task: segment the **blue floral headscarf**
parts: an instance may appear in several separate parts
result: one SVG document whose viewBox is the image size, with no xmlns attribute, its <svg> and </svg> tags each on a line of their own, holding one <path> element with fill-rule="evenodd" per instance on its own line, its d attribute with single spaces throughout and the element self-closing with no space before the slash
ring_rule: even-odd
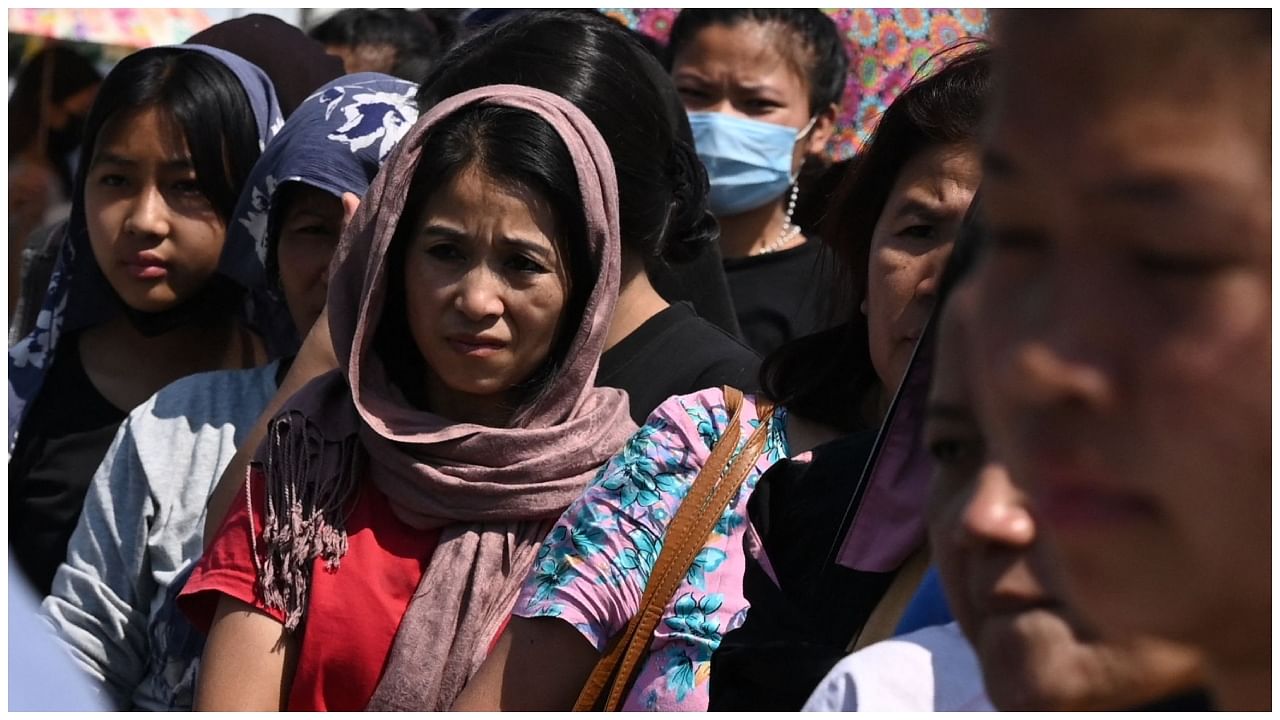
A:
<svg viewBox="0 0 1280 720">
<path fill-rule="evenodd" d="M 363 196 L 389 152 L 416 121 L 419 114 L 414 100 L 417 84 L 379 73 L 366 72 L 343 76 L 319 88 L 297 108 L 254 167 L 234 211 L 227 240 L 256 248 L 254 257 L 241 256 L 243 274 L 264 272 L 278 234 L 279 210 L 275 203 L 280 190 L 288 183 L 300 182 L 340 197 L 348 192 Z M 306 328 L 298 328 L 298 334 L 305 334 Z"/>
<path fill-rule="evenodd" d="M 90 246 L 84 207 L 83 187 L 77 187 L 64 239 L 34 330 L 9 349 L 9 452 L 13 449 L 28 408 L 40 391 L 62 335 L 102 324 L 120 312 L 120 303 L 98 267 Z M 284 122 L 272 84 L 262 70 L 232 53 L 202 45 L 177 45 L 138 51 L 142 53 L 179 49 L 201 52 L 211 56 L 227 67 L 238 79 L 252 108 L 261 147 L 265 147 Z M 275 331 L 282 313 L 272 307 L 261 280 L 263 274 L 259 268 L 255 274 L 244 258 L 257 259 L 253 243 L 235 240 L 228 234 L 217 271 L 247 290 L 243 315 L 248 324 L 269 337 Z"/>
</svg>

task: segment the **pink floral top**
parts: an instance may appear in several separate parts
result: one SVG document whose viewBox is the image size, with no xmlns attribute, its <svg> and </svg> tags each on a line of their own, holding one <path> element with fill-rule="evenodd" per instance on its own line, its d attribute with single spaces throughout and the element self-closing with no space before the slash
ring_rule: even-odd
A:
<svg viewBox="0 0 1280 720">
<path fill-rule="evenodd" d="M 635 615 L 670 521 L 730 419 L 720 388 L 666 400 L 600 473 L 583 494 L 561 517 L 538 552 L 538 559 L 517 600 L 514 613 L 522 617 L 558 617 L 574 626 L 601 652 Z M 623 705 L 623 710 L 705 711 L 708 704 L 709 661 L 724 633 L 740 625 L 748 607 L 742 589 L 747 502 L 762 472 L 789 454 L 784 432 L 785 410 L 778 408 L 761 457 L 719 521 L 663 615 L 636 683 Z M 745 397 L 739 448 L 759 424 L 754 397 Z"/>
</svg>

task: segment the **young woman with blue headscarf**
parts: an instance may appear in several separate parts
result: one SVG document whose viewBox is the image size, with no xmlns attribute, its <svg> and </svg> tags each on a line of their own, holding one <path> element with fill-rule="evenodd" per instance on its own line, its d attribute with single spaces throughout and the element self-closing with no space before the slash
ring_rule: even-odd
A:
<svg viewBox="0 0 1280 720">
<path fill-rule="evenodd" d="M 195 45 L 145 49 L 126 58 L 108 75 L 90 113 L 67 234 L 35 329 L 9 351 L 10 542 L 20 566 L 41 593 L 47 593 L 78 517 L 90 479 L 129 410 L 171 382 L 196 372 L 257 366 L 267 360 L 269 344 L 288 337 L 276 325 L 283 317 L 264 294 L 262 267 L 252 260 L 253 244 L 227 240 L 226 227 L 240 191 L 265 143 L 283 123 L 270 80 L 255 66 L 221 49 Z"/>
<path fill-rule="evenodd" d="M 44 609 L 80 665 L 104 687 L 117 709 L 190 710 L 203 639 L 177 611 L 173 601 L 201 552 L 201 530 L 206 500 L 246 433 L 274 393 L 291 357 L 258 368 L 204 373 L 171 384 L 129 414 L 90 487 L 81 518 Z M 274 290 L 281 292 L 299 334 L 304 334 L 321 312 L 327 287 L 329 262 L 346 221 L 390 150 L 416 120 L 415 84 L 379 74 L 364 73 L 340 78 L 322 87 L 297 109 L 255 165 L 227 232 L 231 241 L 257 248 L 251 261 L 265 265 Z"/>
</svg>

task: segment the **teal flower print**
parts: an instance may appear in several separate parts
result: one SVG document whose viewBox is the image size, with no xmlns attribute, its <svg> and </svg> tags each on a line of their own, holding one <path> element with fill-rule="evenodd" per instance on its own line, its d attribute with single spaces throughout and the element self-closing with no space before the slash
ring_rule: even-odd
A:
<svg viewBox="0 0 1280 720">
<path fill-rule="evenodd" d="M 706 574 L 714 571 L 720 567 L 727 557 L 726 553 L 718 548 L 704 547 L 695 557 L 686 576 L 686 581 L 699 590 L 706 591 Z"/>
<path fill-rule="evenodd" d="M 662 667 L 662 672 L 666 682 L 667 689 L 674 694 L 677 703 L 682 702 L 695 690 L 697 686 L 706 682 L 710 674 L 709 661 L 713 647 L 700 645 L 690 648 L 671 645 L 666 651 Z"/>
<path fill-rule="evenodd" d="M 580 522 L 569 533 L 570 541 L 577 554 L 584 557 L 605 551 L 608 536 L 605 529 L 594 523 L 584 524 Z"/>
<path fill-rule="evenodd" d="M 559 550 L 559 554 L 563 554 L 562 545 L 568 534 L 567 528 L 562 525 L 556 525 L 537 551 L 535 565 L 549 558 Z"/>
<path fill-rule="evenodd" d="M 738 528 L 745 524 L 745 517 L 735 509 L 737 503 L 731 503 L 729 507 L 717 522 L 713 528 L 713 533 L 717 536 L 724 537 L 728 537 Z"/>
<path fill-rule="evenodd" d="M 642 507 L 650 507 L 657 504 L 662 498 L 664 494 L 680 496 L 684 489 L 679 477 L 670 473 L 660 472 L 658 463 L 654 457 L 646 456 L 632 456 L 613 473 L 601 483 L 602 488 L 619 493 L 621 509 L 626 510 L 636 504 Z"/>
<path fill-rule="evenodd" d="M 533 577 L 536 584 L 536 591 L 529 604 L 529 609 L 534 610 L 534 603 L 544 603 L 557 594 L 558 590 L 566 586 L 577 576 L 577 572 L 567 557 L 557 554 L 553 554 L 545 559 L 538 561 L 535 565 Z"/>
<path fill-rule="evenodd" d="M 711 618 L 723 606 L 723 594 L 714 593 L 698 598 L 693 593 L 685 593 L 675 603 L 673 616 L 667 618 L 663 621 L 673 632 L 685 634 L 708 641 L 713 648 L 717 646 L 721 639 L 718 622 Z"/>
<path fill-rule="evenodd" d="M 639 573 L 641 586 L 647 586 L 649 575 L 662 547 L 662 538 L 654 538 L 642 530 L 636 530 L 629 534 L 633 546 L 622 550 L 617 559 L 617 565 L 624 576 L 631 572 Z"/>
<path fill-rule="evenodd" d="M 697 432 L 707 448 L 713 448 L 721 434 L 717 428 L 727 425 L 729 416 L 725 408 L 718 406 L 714 408 L 709 412 L 704 408 L 696 406 L 685 406 L 685 410 L 694 421 Z"/>
</svg>

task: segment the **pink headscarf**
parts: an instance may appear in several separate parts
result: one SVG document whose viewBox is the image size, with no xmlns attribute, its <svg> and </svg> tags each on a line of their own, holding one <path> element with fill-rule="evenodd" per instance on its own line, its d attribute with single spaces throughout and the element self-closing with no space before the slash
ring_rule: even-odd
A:
<svg viewBox="0 0 1280 720">
<path fill-rule="evenodd" d="M 341 368 L 315 380 L 295 396 L 275 420 L 259 457 L 267 475 L 266 558 L 259 558 L 259 580 L 267 605 L 285 611 L 287 629 L 295 629 L 305 613 L 311 568 L 318 557 L 337 567 L 346 551 L 345 514 L 360 482 L 371 481 L 390 501 L 398 517 L 415 528 L 441 528 L 439 544 L 400 625 L 383 675 L 368 708 L 383 710 L 446 710 L 482 661 L 492 638 L 511 610 L 517 592 L 549 527 L 634 430 L 624 391 L 593 386 L 620 284 L 620 235 L 616 178 L 608 147 L 588 118 L 568 101 L 544 91 L 517 85 L 494 85 L 468 91 L 441 102 L 417 122 L 384 165 L 347 232 L 328 295 L 330 330 Z M 449 115 L 475 103 L 526 109 L 547 121 L 564 141 L 574 162 L 586 221 L 589 261 L 598 274 L 566 357 L 544 392 L 503 429 L 457 422 L 413 407 L 390 382 L 373 345 L 386 296 L 388 255 L 428 130 Z"/>
</svg>

